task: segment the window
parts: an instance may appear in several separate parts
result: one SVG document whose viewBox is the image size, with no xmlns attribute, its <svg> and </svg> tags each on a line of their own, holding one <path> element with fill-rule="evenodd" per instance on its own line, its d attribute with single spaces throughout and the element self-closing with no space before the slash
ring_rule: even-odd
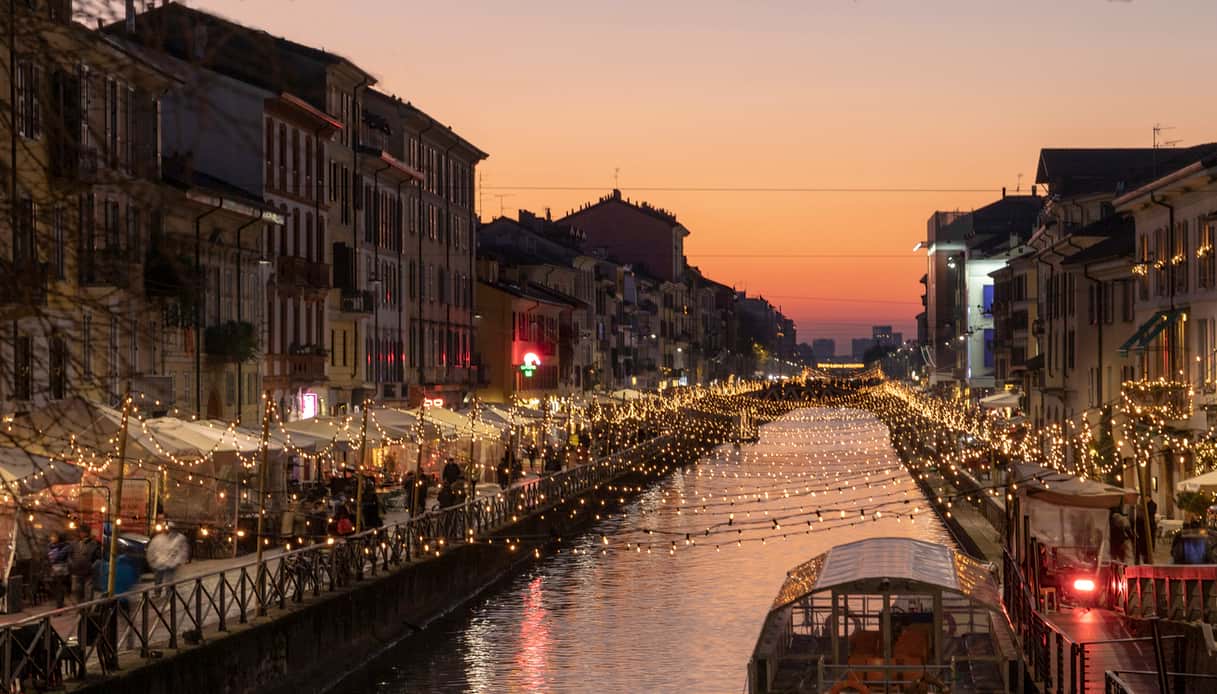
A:
<svg viewBox="0 0 1217 694">
<path fill-rule="evenodd" d="M 275 134 L 273 121 L 268 116 L 265 120 L 264 130 L 265 132 L 264 156 L 265 164 L 264 183 L 268 188 L 275 189 L 274 162 L 274 150 Z"/>
<path fill-rule="evenodd" d="M 138 208 L 129 204 L 127 207 L 127 248 L 133 257 L 138 257 L 140 246 L 140 212 Z"/>
<path fill-rule="evenodd" d="M 91 315 L 86 312 L 82 318 L 82 370 L 83 376 L 87 378 L 92 376 L 92 322 Z"/>
<path fill-rule="evenodd" d="M 32 400 L 33 352 L 32 337 L 24 335 L 18 335 L 14 344 L 13 391 L 13 397 L 17 400 Z"/>
<path fill-rule="evenodd" d="M 40 67 L 29 62 L 18 62 L 16 71 L 17 111 L 16 115 L 18 135 L 25 138 L 35 139 L 41 136 Z"/>
<path fill-rule="evenodd" d="M 59 400 L 66 397 L 67 387 L 67 349 L 65 340 L 61 335 L 55 334 L 49 338 L 49 395 L 51 399 Z"/>
<path fill-rule="evenodd" d="M 276 187 L 280 190 L 287 191 L 287 139 L 286 126 L 281 123 L 278 126 L 278 174 Z"/>
<path fill-rule="evenodd" d="M 225 375 L 225 401 L 226 405 L 231 406 L 236 402 L 236 378 L 234 372 L 228 371 Z"/>
<path fill-rule="evenodd" d="M 1123 296 L 1121 317 L 1124 322 L 1132 322 L 1135 318 L 1135 299 L 1134 280 L 1123 280 L 1121 283 Z M 1144 281 L 1138 283 L 1144 289 Z"/>
<path fill-rule="evenodd" d="M 107 150 L 106 155 L 108 165 L 112 168 L 116 167 L 119 149 L 118 118 L 118 98 L 119 88 L 116 80 L 108 78 L 106 84 L 106 110 L 105 117 Z"/>
<path fill-rule="evenodd" d="M 1197 225 L 1198 240 L 1196 254 L 1198 259 L 1197 278 L 1197 289 L 1212 289 L 1217 283 L 1217 255 L 1214 248 L 1214 222 L 1207 221 Z"/>
<path fill-rule="evenodd" d="M 35 202 L 28 196 L 22 195 L 19 201 L 18 216 L 18 229 L 13 248 L 13 259 L 15 264 L 23 266 L 34 263 L 36 259 L 35 243 L 36 237 L 36 224 L 37 212 Z"/>
<path fill-rule="evenodd" d="M 52 267 L 55 278 L 61 280 L 65 279 L 65 231 L 64 208 L 56 206 L 51 213 L 51 220 L 53 247 L 52 252 Z"/>
<path fill-rule="evenodd" d="M 291 142 L 291 189 L 293 194 L 300 195 L 300 134 L 298 129 L 293 128 Z"/>
</svg>

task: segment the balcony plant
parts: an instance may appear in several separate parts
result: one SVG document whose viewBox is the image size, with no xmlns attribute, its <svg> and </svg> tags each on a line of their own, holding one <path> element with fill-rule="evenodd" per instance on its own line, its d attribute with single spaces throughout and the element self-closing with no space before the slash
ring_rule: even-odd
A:
<svg viewBox="0 0 1217 694">
<path fill-rule="evenodd" d="M 205 351 L 210 357 L 223 361 L 239 362 L 248 361 L 257 356 L 258 352 L 257 338 L 252 324 L 245 321 L 228 321 L 207 328 L 204 335 Z"/>
<path fill-rule="evenodd" d="M 328 351 L 324 346 L 317 344 L 306 344 L 292 343 L 289 347 L 289 353 L 293 355 L 302 356 L 319 356 L 324 357 L 328 355 Z"/>
</svg>

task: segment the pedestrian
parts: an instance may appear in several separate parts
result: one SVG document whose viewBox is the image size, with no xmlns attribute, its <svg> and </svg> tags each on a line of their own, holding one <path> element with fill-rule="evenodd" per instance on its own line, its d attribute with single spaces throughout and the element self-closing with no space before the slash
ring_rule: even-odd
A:
<svg viewBox="0 0 1217 694">
<path fill-rule="evenodd" d="M 1150 537 L 1156 538 L 1157 534 L 1157 505 L 1155 500 L 1151 496 L 1146 503 L 1147 515 L 1150 532 Z"/>
<path fill-rule="evenodd" d="M 336 534 L 340 537 L 346 537 L 354 533 L 355 529 L 350 512 L 345 504 L 339 506 L 335 514 L 335 528 Z"/>
<path fill-rule="evenodd" d="M 414 512 L 420 515 L 427 513 L 427 502 L 431 480 L 430 476 L 426 474 L 420 474 L 416 480 L 414 492 L 415 496 L 414 508 Z"/>
<path fill-rule="evenodd" d="M 72 553 L 71 545 L 65 541 L 60 532 L 53 532 L 49 539 L 47 555 L 49 566 L 51 592 L 58 608 L 64 608 L 66 595 L 70 588 L 69 565 Z"/>
<path fill-rule="evenodd" d="M 162 517 L 157 524 L 157 532 L 149 542 L 146 552 L 146 558 L 155 575 L 154 583 L 157 587 L 153 595 L 159 597 L 161 585 L 173 582 L 178 568 L 188 560 L 189 550 L 186 538 Z"/>
<path fill-rule="evenodd" d="M 362 529 L 378 528 L 383 525 L 381 518 L 379 497 L 376 492 L 376 486 L 373 477 L 365 478 L 361 512 L 362 524 Z"/>
<path fill-rule="evenodd" d="M 447 461 L 442 471 L 442 478 L 445 485 L 449 485 L 455 480 L 460 478 L 462 474 L 460 467 L 451 456 Z"/>
<path fill-rule="evenodd" d="M 77 603 L 92 601 L 94 592 L 94 573 L 95 565 L 101 561 L 102 557 L 101 545 L 91 536 L 91 528 L 86 524 L 82 524 L 78 529 L 76 542 L 71 545 L 71 557 L 69 561 L 69 573 L 73 596 Z"/>
<path fill-rule="evenodd" d="M 504 452 L 500 462 L 496 470 L 496 476 L 498 484 L 502 489 L 506 489 L 509 485 L 512 466 L 511 461 L 511 451 L 508 447 Z"/>
<path fill-rule="evenodd" d="M 526 454 L 528 458 L 530 471 L 535 471 L 535 464 L 538 452 L 535 442 L 530 442 L 526 448 Z"/>
</svg>

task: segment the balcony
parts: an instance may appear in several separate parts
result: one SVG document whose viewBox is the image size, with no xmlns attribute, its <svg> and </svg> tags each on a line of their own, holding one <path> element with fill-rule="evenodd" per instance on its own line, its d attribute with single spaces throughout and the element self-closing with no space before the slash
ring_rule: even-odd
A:
<svg viewBox="0 0 1217 694">
<path fill-rule="evenodd" d="M 14 261 L 2 260 L 0 264 L 0 305 L 18 307 L 25 311 L 31 311 L 36 308 L 47 304 L 49 269 L 48 264 L 31 260 Z"/>
<path fill-rule="evenodd" d="M 115 247 L 82 251 L 79 267 L 81 286 L 129 288 L 133 269 L 132 259 L 123 249 Z"/>
<path fill-rule="evenodd" d="M 268 373 L 264 379 L 269 387 L 277 387 L 281 388 L 306 385 L 325 382 L 326 355 L 321 352 L 311 354 L 278 354 L 268 355 Z"/>
<path fill-rule="evenodd" d="M 374 297 L 371 291 L 343 288 L 341 294 L 341 311 L 345 313 L 362 314 L 368 314 L 372 313 L 374 306 Z"/>
<path fill-rule="evenodd" d="M 1157 418 L 1170 421 L 1188 420 L 1193 414 L 1193 392 L 1190 384 L 1159 379 L 1155 380 L 1125 381 L 1122 386 L 1122 393 L 1134 416 L 1142 418 Z"/>
<path fill-rule="evenodd" d="M 330 271 L 328 265 L 293 256 L 280 256 L 277 260 L 277 285 L 280 290 L 287 289 L 306 290 L 324 290 L 330 287 Z"/>
</svg>

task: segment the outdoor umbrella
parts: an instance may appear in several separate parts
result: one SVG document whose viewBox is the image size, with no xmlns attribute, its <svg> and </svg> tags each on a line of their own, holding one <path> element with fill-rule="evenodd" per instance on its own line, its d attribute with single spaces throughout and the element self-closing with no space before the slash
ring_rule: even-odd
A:
<svg viewBox="0 0 1217 694">
<path fill-rule="evenodd" d="M 1217 491 L 1217 470 L 1215 470 L 1177 483 L 1177 491 L 1187 491 L 1196 492 L 1200 491 L 1209 492 Z"/>
</svg>

